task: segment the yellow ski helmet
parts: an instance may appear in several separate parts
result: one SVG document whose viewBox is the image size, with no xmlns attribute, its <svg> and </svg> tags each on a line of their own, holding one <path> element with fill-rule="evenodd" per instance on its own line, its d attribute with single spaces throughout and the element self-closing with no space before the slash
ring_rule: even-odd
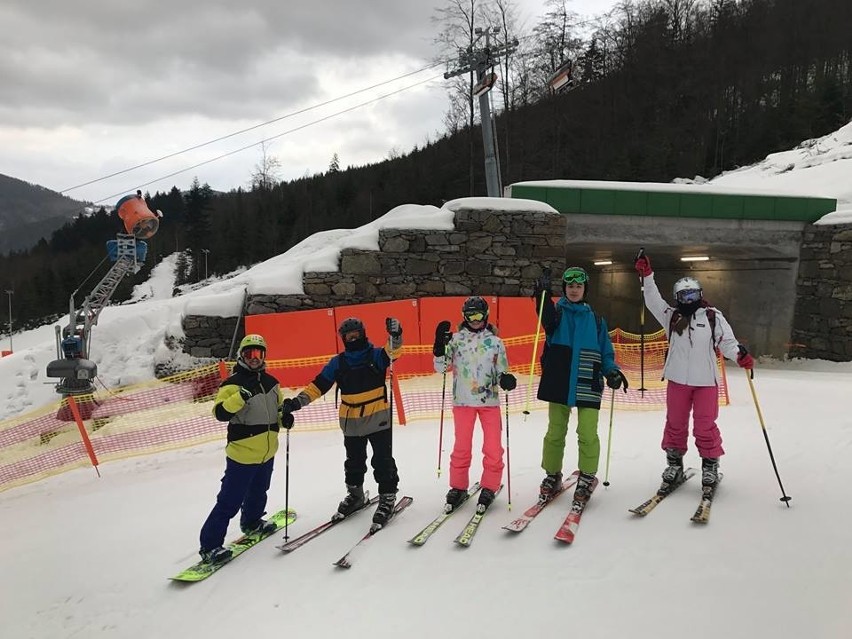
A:
<svg viewBox="0 0 852 639">
<path fill-rule="evenodd" d="M 267 349 L 267 345 L 265 340 L 260 334 L 247 334 L 241 341 L 239 347 L 239 354 L 246 348 L 251 347 L 262 348 L 265 352 Z"/>
</svg>

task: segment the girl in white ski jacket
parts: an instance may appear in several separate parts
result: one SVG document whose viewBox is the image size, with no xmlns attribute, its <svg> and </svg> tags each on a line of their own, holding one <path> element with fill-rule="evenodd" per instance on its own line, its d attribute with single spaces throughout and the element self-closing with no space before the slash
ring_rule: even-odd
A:
<svg viewBox="0 0 852 639">
<path fill-rule="evenodd" d="M 737 362 L 740 367 L 749 369 L 753 367 L 753 358 L 738 341 L 722 312 L 708 304 L 703 298 L 703 292 L 698 281 L 690 277 L 680 278 L 673 287 L 677 306 L 670 306 L 663 298 L 655 282 L 649 258 L 645 254 L 636 260 L 635 268 L 642 278 L 645 304 L 650 312 L 664 328 L 669 344 L 663 375 L 667 382 L 666 404 L 667 410 L 662 446 L 667 455 L 667 466 L 663 474 L 664 483 L 676 484 L 684 481 L 682 458 L 688 447 L 689 416 L 692 411 L 695 443 L 701 457 L 703 470 L 702 483 L 706 486 L 714 486 L 718 480 L 718 459 L 724 452 L 721 435 L 716 422 L 718 415 L 718 374 L 716 348 L 724 356 Z"/>
</svg>

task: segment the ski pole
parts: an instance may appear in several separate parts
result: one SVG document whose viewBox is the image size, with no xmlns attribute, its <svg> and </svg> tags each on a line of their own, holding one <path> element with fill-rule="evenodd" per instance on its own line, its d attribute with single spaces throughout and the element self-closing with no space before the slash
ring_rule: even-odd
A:
<svg viewBox="0 0 852 639">
<path fill-rule="evenodd" d="M 506 460 L 507 478 L 508 500 L 508 509 L 511 510 L 512 506 L 511 476 L 510 455 L 509 421 L 509 398 L 508 391 L 505 395 L 505 407 L 506 429 Z"/>
<path fill-rule="evenodd" d="M 290 428 L 286 428 L 285 445 L 285 511 L 286 513 L 285 517 L 284 536 L 283 538 L 285 542 L 289 539 L 288 534 L 288 529 L 290 516 L 289 505 L 289 479 L 290 457 Z"/>
<path fill-rule="evenodd" d="M 640 285 L 640 389 L 639 387 L 640 394 L 644 399 L 644 393 L 646 389 L 644 383 L 644 351 L 645 333 L 644 329 L 645 321 L 644 281 L 644 278 L 640 273 L 639 277 Z M 640 247 L 639 251 L 634 261 L 634 263 L 645 255 L 644 247 Z"/>
<path fill-rule="evenodd" d="M 610 464 L 611 444 L 613 421 L 615 389 L 612 389 L 610 408 L 610 414 L 607 447 L 606 463 L 605 478 L 603 484 L 606 488 L 611 484 L 608 480 Z"/>
<path fill-rule="evenodd" d="M 388 332 L 387 354 L 389 359 L 389 368 L 388 366 L 389 373 L 390 389 L 389 400 L 389 422 L 391 429 L 393 426 L 393 414 L 394 392 L 394 359 L 392 354 L 393 346 L 393 336 Z M 389 325 L 391 318 L 386 318 L 386 325 Z"/>
<path fill-rule="evenodd" d="M 784 489 L 773 453 L 758 400 L 753 382 L 753 370 L 750 370 L 747 375 L 748 381 L 758 417 L 759 421 L 768 450 L 772 465 L 778 481 L 782 494 L 780 501 L 785 502 L 788 508 L 790 507 L 789 501 L 792 499 L 787 495 Z"/>
<path fill-rule="evenodd" d="M 442 439 L 444 422 L 445 404 L 446 380 L 447 375 L 446 368 L 446 361 L 445 364 L 445 369 L 443 373 L 441 405 L 439 428 L 438 457 L 437 474 L 439 478 L 441 474 L 442 456 Z"/>
<path fill-rule="evenodd" d="M 547 285 L 542 292 L 539 302 L 536 323 L 536 330 L 529 374 L 528 384 L 524 410 L 523 409 L 524 419 L 530 414 L 529 410 L 533 377 L 538 344 L 540 336 L 541 322 L 545 297 L 549 294 L 551 269 L 545 267 L 542 272 L 542 279 Z"/>
<path fill-rule="evenodd" d="M 394 360 L 390 352 L 392 344 L 392 337 L 389 336 L 388 342 L 389 350 L 388 354 L 390 362 L 389 367 L 390 394 L 389 409 L 389 422 L 391 429 L 393 426 L 393 415 L 394 393 Z"/>
</svg>

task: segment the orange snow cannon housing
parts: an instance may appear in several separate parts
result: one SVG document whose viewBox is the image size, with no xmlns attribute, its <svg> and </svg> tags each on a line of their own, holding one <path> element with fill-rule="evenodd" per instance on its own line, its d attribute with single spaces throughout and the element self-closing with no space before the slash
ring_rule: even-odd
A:
<svg viewBox="0 0 852 639">
<path fill-rule="evenodd" d="M 140 194 L 122 197 L 115 206 L 119 216 L 123 221 L 127 233 L 133 235 L 138 239 L 146 239 L 151 237 L 158 231 L 159 219 L 147 206 Z"/>
</svg>

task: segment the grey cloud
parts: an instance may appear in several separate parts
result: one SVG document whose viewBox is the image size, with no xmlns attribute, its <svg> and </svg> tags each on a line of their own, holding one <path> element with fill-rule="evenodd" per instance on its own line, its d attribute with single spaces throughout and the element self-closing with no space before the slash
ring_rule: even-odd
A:
<svg viewBox="0 0 852 639">
<path fill-rule="evenodd" d="M 107 3 L 90 0 L 64 1 L 16 0 L 0 9 L 0 20 L 4 25 L 4 37 L 0 42 L 0 112 L 6 125 L 54 127 L 63 124 L 148 122 L 174 115 L 201 114 L 209 117 L 256 118 L 286 111 L 289 104 L 319 94 L 313 70 L 322 59 L 348 61 L 361 56 L 397 54 L 425 59 L 431 54 L 431 3 L 378 0 L 366 2 L 284 2 L 249 0 L 243 3 L 190 0 L 141 0 L 131 3 Z"/>
</svg>

